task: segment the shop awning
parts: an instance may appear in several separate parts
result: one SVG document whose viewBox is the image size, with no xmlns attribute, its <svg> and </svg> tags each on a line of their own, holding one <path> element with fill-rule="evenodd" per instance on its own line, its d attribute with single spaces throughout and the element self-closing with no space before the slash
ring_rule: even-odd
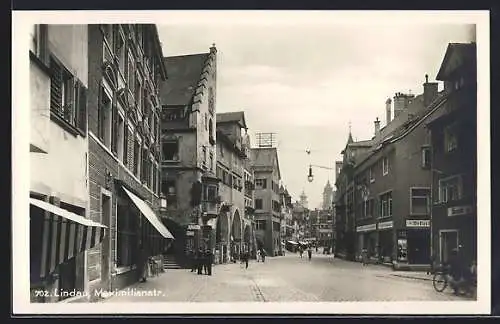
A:
<svg viewBox="0 0 500 324">
<path fill-rule="evenodd" d="M 174 237 L 157 216 L 153 210 L 140 198 L 128 190 L 124 187 L 122 187 L 127 194 L 140 211 L 148 220 L 155 229 L 165 238 L 170 239 L 174 239 Z"/>
<path fill-rule="evenodd" d="M 104 237 L 107 226 L 103 225 L 59 207 L 38 199 L 30 198 L 30 204 L 51 213 L 45 216 L 42 231 L 40 277 L 43 278 L 55 270 L 56 266 L 67 261 L 83 251 L 90 249 L 101 243 Z"/>
</svg>

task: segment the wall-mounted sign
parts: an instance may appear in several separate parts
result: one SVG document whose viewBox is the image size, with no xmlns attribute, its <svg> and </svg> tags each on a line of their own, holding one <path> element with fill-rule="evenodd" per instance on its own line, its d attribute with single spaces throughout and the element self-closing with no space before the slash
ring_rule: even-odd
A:
<svg viewBox="0 0 500 324">
<path fill-rule="evenodd" d="M 200 225 L 196 224 L 189 224 L 187 228 L 189 230 L 200 230 L 201 226 L 200 228 Z"/>
<path fill-rule="evenodd" d="M 372 231 L 376 230 L 376 224 L 371 224 L 367 225 L 359 226 L 356 228 L 356 232 L 363 232 Z"/>
<path fill-rule="evenodd" d="M 187 231 L 186 234 L 186 236 L 194 236 L 194 231 Z"/>
<path fill-rule="evenodd" d="M 406 220 L 406 227 L 410 227 L 413 228 L 418 227 L 429 228 L 430 226 L 430 220 Z"/>
<path fill-rule="evenodd" d="M 467 206 L 457 206 L 447 208 L 448 216 L 456 216 L 468 214 L 472 213 L 473 208 L 469 205 L 465 205 Z"/>
<path fill-rule="evenodd" d="M 392 228 L 393 226 L 393 221 L 385 221 L 387 222 L 383 222 L 378 224 L 378 228 L 379 230 Z"/>
</svg>

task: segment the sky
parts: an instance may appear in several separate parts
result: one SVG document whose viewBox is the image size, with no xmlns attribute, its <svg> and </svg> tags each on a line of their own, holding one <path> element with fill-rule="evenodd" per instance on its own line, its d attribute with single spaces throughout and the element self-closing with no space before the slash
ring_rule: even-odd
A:
<svg viewBox="0 0 500 324">
<path fill-rule="evenodd" d="M 369 140 L 374 134 L 374 120 L 378 117 L 383 128 L 385 124 L 385 101 L 397 92 L 421 94 L 426 73 L 433 82 L 441 64 L 448 42 L 470 42 L 470 25 L 460 24 L 413 23 L 408 25 L 400 21 L 392 23 L 390 17 L 378 22 L 358 24 L 334 23 L 329 20 L 301 20 L 294 24 L 272 19 L 272 13 L 240 24 L 236 21 L 211 23 L 209 19 L 198 22 L 191 20 L 187 23 L 177 20 L 171 23 L 158 25 L 164 56 L 170 56 L 208 52 L 210 46 L 215 43 L 217 50 L 217 87 L 216 112 L 244 111 L 250 135 L 260 132 L 275 132 L 282 180 L 295 202 L 303 190 L 308 197 L 310 208 L 320 208 L 323 190 L 327 181 L 335 183 L 334 162 L 342 158 L 340 151 L 345 147 L 350 123 L 354 140 Z M 314 181 L 309 184 L 307 177 L 309 164 L 328 168 L 313 167 Z M 306 149 L 312 151 L 308 156 Z"/>
</svg>

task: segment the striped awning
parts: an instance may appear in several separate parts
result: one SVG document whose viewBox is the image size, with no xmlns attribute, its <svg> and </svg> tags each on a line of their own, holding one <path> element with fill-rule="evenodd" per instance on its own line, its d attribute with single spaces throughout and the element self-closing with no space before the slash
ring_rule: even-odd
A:
<svg viewBox="0 0 500 324">
<path fill-rule="evenodd" d="M 30 198 L 30 204 L 49 212 L 44 217 L 42 232 L 41 262 L 40 269 L 40 278 L 44 278 L 55 270 L 56 266 L 74 257 L 78 254 L 99 244 L 103 239 L 105 234 L 106 226 L 71 212 L 67 210 L 38 199 Z"/>
<path fill-rule="evenodd" d="M 124 187 L 122 187 L 126 193 L 144 216 L 145 216 L 154 228 L 165 238 L 170 239 L 174 239 L 174 237 L 161 221 L 156 215 L 154 211 L 140 198 L 128 190 Z"/>
</svg>

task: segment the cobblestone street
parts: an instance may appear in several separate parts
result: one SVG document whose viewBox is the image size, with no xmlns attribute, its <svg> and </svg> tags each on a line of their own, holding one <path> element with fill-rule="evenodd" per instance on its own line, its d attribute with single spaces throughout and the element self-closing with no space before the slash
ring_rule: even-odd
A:
<svg viewBox="0 0 500 324">
<path fill-rule="evenodd" d="M 196 275 L 187 270 L 170 270 L 158 277 L 151 278 L 145 283 L 138 283 L 128 288 L 138 291 L 162 290 L 160 296 L 115 296 L 107 298 L 103 302 L 236 302 L 258 301 L 263 302 L 325 301 L 333 302 L 342 301 L 441 301 L 467 300 L 465 298 L 455 296 L 448 290 L 442 293 L 434 291 L 431 280 L 423 280 L 426 274 L 418 274 L 411 278 L 409 272 L 403 278 L 400 273 L 383 266 L 372 265 L 364 267 L 359 263 L 350 262 L 318 254 L 314 255 L 310 263 L 305 256 L 302 260 L 298 255 L 290 253 L 283 257 L 268 258 L 265 263 L 252 261 L 247 270 L 239 264 L 216 265 L 212 276 Z"/>
</svg>

